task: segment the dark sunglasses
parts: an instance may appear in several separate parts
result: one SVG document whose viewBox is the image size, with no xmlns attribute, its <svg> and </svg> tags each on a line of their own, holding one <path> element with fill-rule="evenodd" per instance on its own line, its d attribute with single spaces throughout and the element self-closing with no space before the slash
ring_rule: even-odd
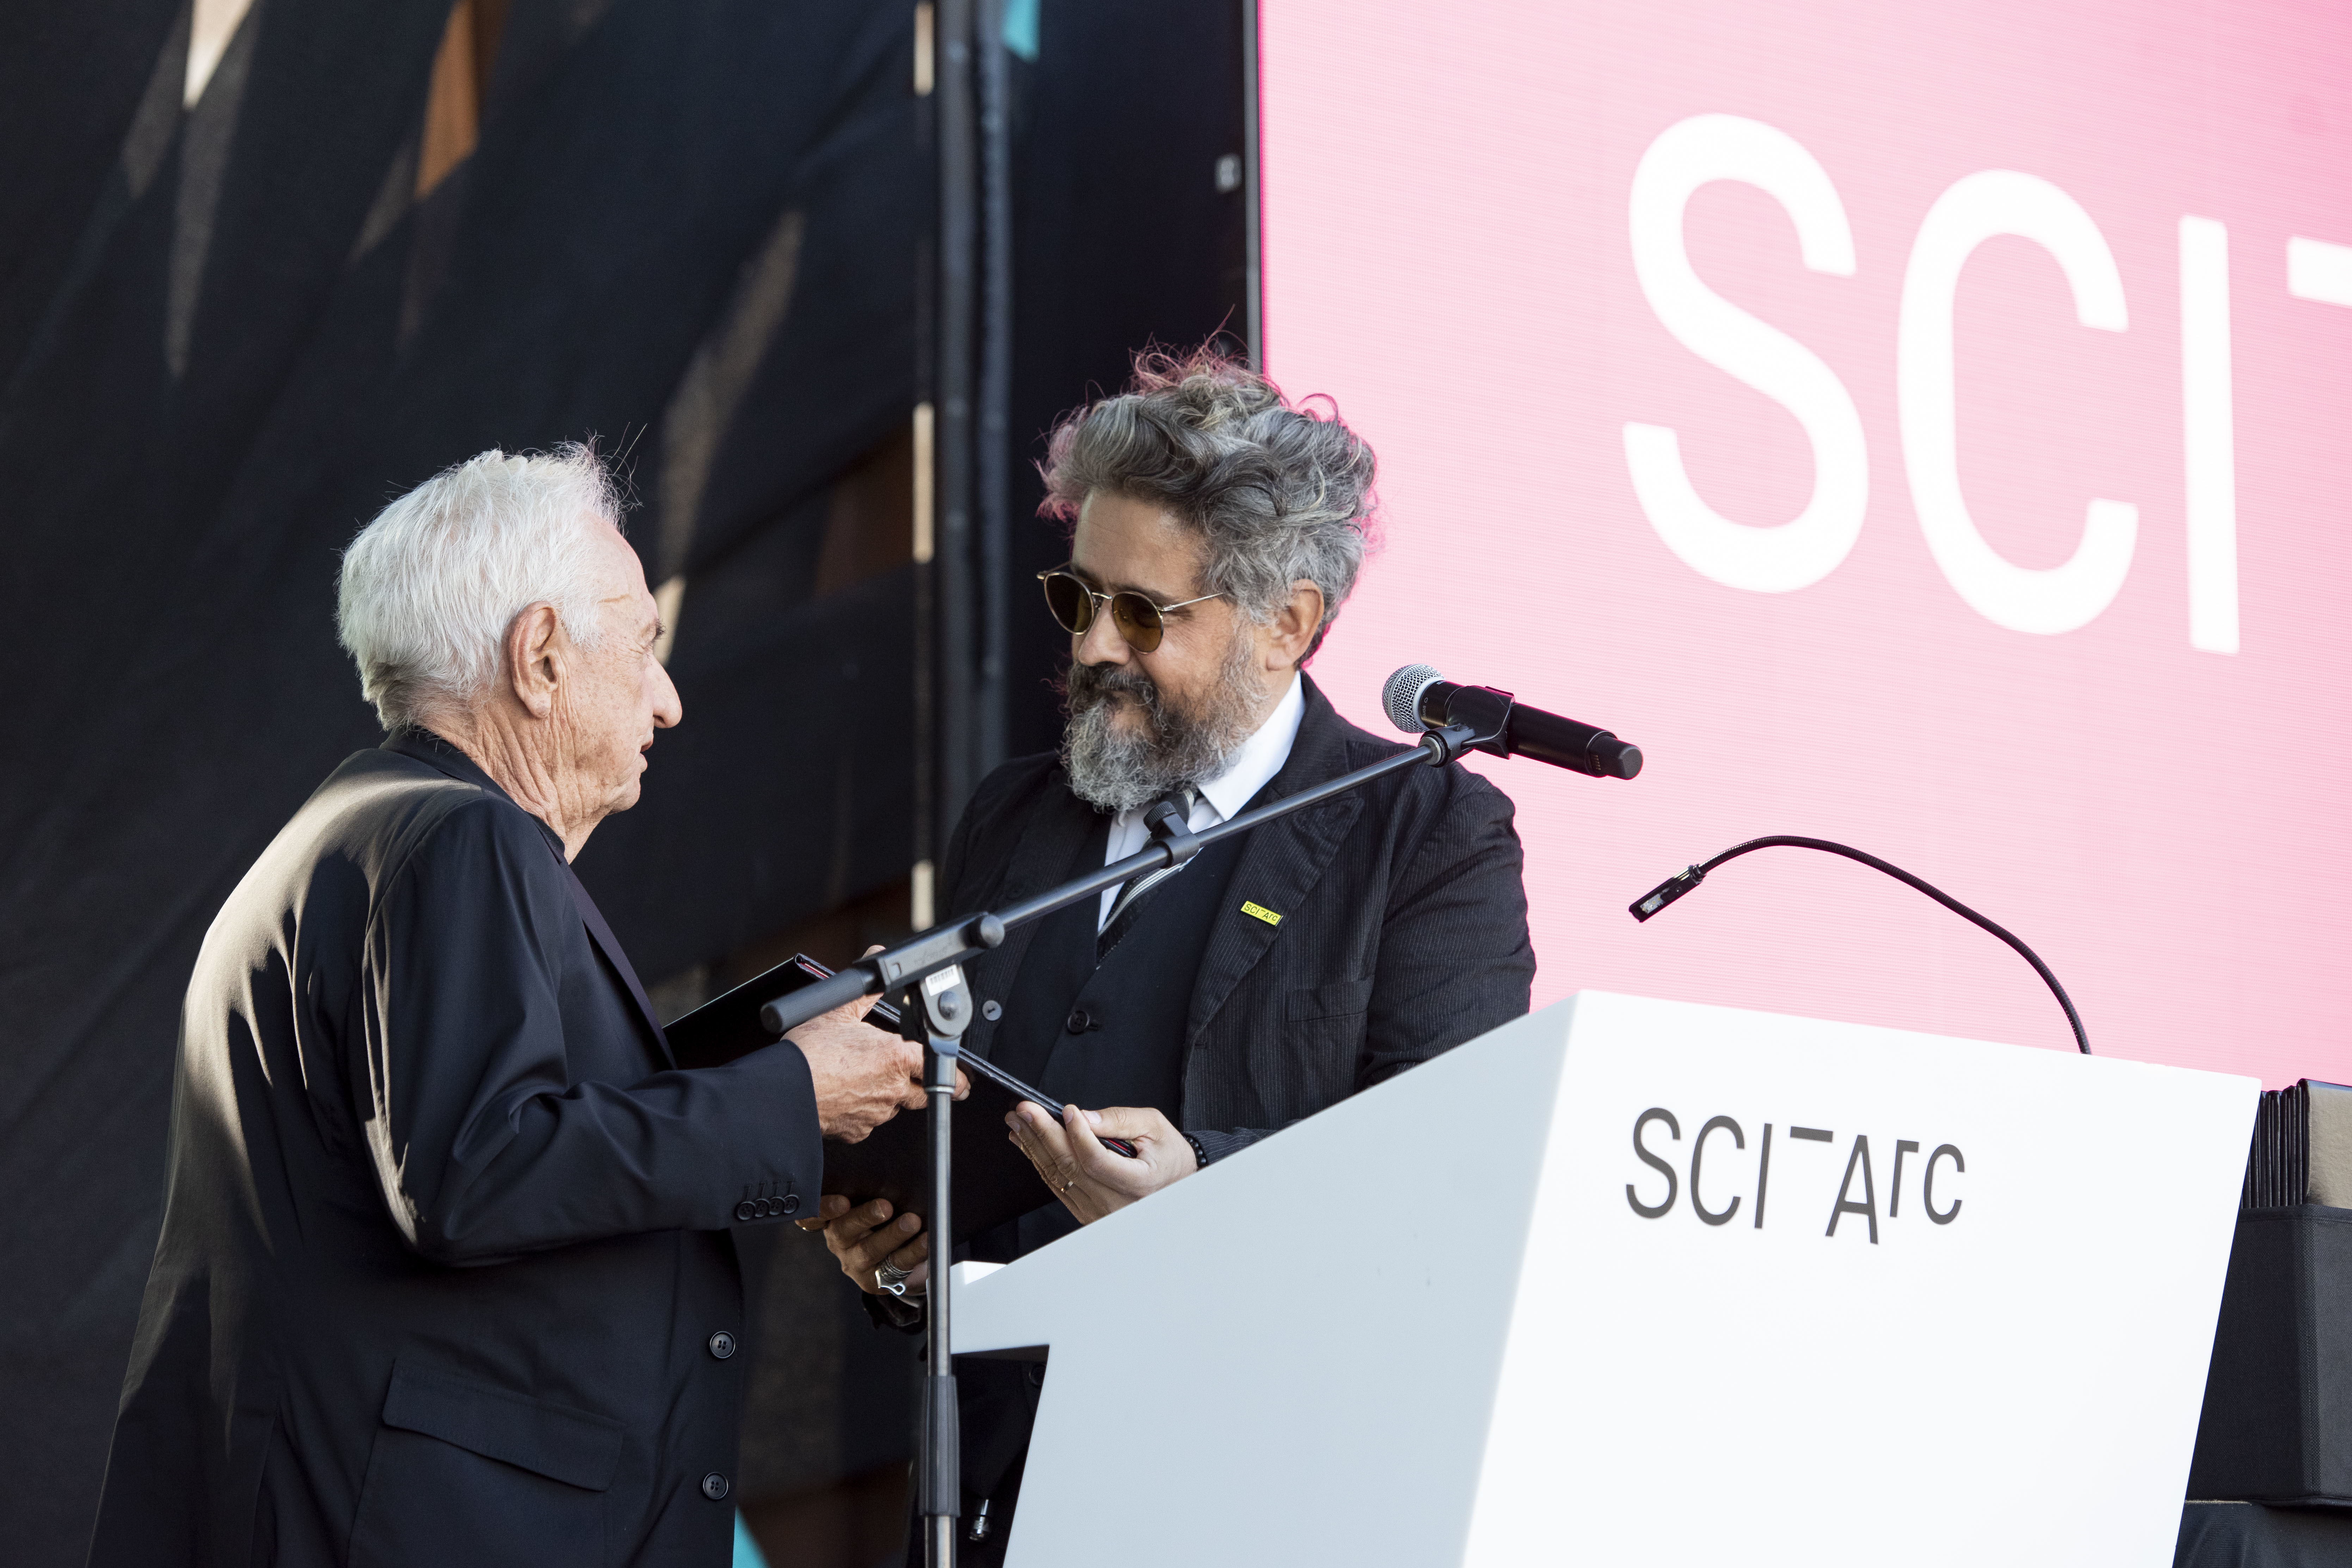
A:
<svg viewBox="0 0 2352 1568">
<path fill-rule="evenodd" d="M 1074 637 L 1083 637 L 1092 626 L 1097 606 L 1108 604 L 1114 624 L 1128 645 L 1139 652 L 1152 652 L 1161 644 L 1167 612 L 1225 595 L 1214 593 L 1161 606 L 1136 591 L 1100 594 L 1066 567 L 1038 574 L 1050 611 L 1060 625 Z"/>
</svg>

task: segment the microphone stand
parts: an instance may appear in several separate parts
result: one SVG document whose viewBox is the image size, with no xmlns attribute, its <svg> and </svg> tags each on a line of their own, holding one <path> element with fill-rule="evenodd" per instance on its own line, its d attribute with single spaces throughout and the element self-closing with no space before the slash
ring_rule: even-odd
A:
<svg viewBox="0 0 2352 1568">
<path fill-rule="evenodd" d="M 927 1046 L 925 1083 L 932 1158 L 931 1268 L 927 1305 L 928 1373 L 925 1380 L 917 1479 L 927 1568 L 953 1568 L 961 1494 L 957 1400 L 950 1331 L 951 1120 L 960 1042 L 975 1009 L 961 964 L 1001 945 L 1008 930 L 1034 921 L 1147 871 L 1184 864 L 1205 847 L 1412 766 L 1448 766 L 1472 748 L 1496 749 L 1506 731 L 1509 699 L 1465 687 L 1449 700 L 1446 725 L 1429 731 L 1416 747 L 1193 833 L 1165 820 L 1166 833 L 1136 854 L 997 912 L 965 917 L 845 967 L 835 974 L 766 1002 L 760 1011 L 761 1025 L 776 1036 L 870 993 L 903 993 L 902 1030 Z"/>
<path fill-rule="evenodd" d="M 951 1264 L 951 1117 L 961 1034 L 968 1026 L 973 1008 L 959 965 L 935 971 L 910 989 L 910 999 L 921 1004 L 902 1010 L 901 1033 L 927 1045 L 925 1085 L 931 1150 L 930 1232 L 935 1239 L 926 1316 L 927 1366 L 921 1406 L 918 1506 L 924 1521 L 926 1563 L 935 1568 L 953 1568 L 955 1523 L 961 1512 L 960 1415 L 952 1362 L 948 1271 Z"/>
</svg>

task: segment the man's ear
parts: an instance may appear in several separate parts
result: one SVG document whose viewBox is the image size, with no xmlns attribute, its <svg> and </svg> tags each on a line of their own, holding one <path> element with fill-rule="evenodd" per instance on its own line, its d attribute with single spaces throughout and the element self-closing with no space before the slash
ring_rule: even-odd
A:
<svg viewBox="0 0 2352 1568">
<path fill-rule="evenodd" d="M 1270 668 L 1295 668 L 1309 649 L 1322 624 L 1325 604 L 1322 589 L 1309 579 L 1294 580 L 1289 600 L 1278 609 L 1270 626 Z"/>
<path fill-rule="evenodd" d="M 569 647 L 554 606 L 541 602 L 527 607 L 510 623 L 505 645 L 508 680 L 518 701 L 536 718 L 546 719 L 552 714 L 557 688 L 563 675 L 563 658 Z"/>
</svg>

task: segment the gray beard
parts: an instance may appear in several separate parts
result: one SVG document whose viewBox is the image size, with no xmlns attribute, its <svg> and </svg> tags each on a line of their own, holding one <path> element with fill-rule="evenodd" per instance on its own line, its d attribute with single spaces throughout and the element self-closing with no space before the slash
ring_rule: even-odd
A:
<svg viewBox="0 0 2352 1568">
<path fill-rule="evenodd" d="M 1203 783 L 1220 776 L 1254 730 L 1253 716 L 1257 696 L 1249 679 L 1254 648 L 1250 637 L 1236 634 L 1213 689 L 1196 711 L 1178 709 L 1138 667 L 1071 665 L 1066 682 L 1066 721 L 1062 756 L 1074 793 L 1097 808 L 1116 812 L 1141 807 L 1180 784 Z M 1139 734 L 1114 727 L 1115 695 L 1124 692 L 1134 700 L 1146 721 Z"/>
</svg>

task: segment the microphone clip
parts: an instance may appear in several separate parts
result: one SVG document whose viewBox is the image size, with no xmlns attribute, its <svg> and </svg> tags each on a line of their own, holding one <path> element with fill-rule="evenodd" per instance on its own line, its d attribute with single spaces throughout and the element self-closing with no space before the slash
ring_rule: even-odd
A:
<svg viewBox="0 0 2352 1568">
<path fill-rule="evenodd" d="M 1507 742 L 1513 695 L 1496 689 L 1460 686 L 1447 696 L 1442 723 L 1433 724 L 1424 739 L 1424 745 L 1433 742 L 1443 763 L 1455 762 L 1467 751 L 1475 750 L 1507 758 L 1510 754 Z"/>
<path fill-rule="evenodd" d="M 1145 824 L 1152 839 L 1166 846 L 1170 853 L 1169 868 L 1179 868 L 1198 854 L 1202 847 L 1200 840 L 1190 829 L 1187 814 L 1173 800 L 1164 797 L 1151 805 L 1145 814 Z"/>
<path fill-rule="evenodd" d="M 1420 742 L 1438 766 L 1463 760 L 1463 752 L 1493 752 L 1497 757 L 1510 757 L 1510 693 L 1489 687 L 1456 687 L 1446 699 L 1446 711 L 1441 720 L 1423 711 L 1420 721 L 1431 727 Z"/>
</svg>

